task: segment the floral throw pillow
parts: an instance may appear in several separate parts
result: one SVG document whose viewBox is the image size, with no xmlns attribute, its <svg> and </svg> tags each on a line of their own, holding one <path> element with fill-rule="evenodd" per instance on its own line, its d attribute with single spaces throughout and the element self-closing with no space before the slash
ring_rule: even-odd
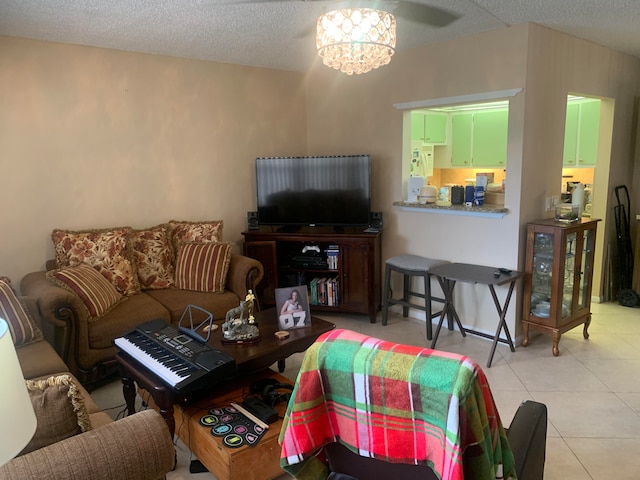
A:
<svg viewBox="0 0 640 480">
<path fill-rule="evenodd" d="M 120 293 L 127 296 L 139 293 L 140 289 L 134 261 L 129 242 L 130 227 L 122 227 L 113 229 L 78 231 L 54 230 L 52 236 L 58 268 L 73 267 L 84 263 L 93 267 L 109 280 Z"/>
<path fill-rule="evenodd" d="M 174 265 L 173 263 L 174 255 L 169 236 L 168 228 L 164 225 L 158 226 L 144 230 L 132 230 L 130 234 L 132 248 L 134 257 L 136 262 L 137 274 L 141 289 L 162 289 L 171 288 L 174 284 Z"/>
<path fill-rule="evenodd" d="M 223 221 L 221 220 L 199 222 L 179 221 L 172 220 L 168 224 L 171 234 L 171 242 L 176 256 L 179 253 L 181 245 L 185 243 L 214 243 L 222 241 L 223 225 Z"/>
</svg>

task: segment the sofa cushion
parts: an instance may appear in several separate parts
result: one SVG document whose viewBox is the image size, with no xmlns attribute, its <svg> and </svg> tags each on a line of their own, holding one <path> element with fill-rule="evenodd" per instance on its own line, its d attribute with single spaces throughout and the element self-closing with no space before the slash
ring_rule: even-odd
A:
<svg viewBox="0 0 640 480">
<path fill-rule="evenodd" d="M 79 296 L 88 310 L 91 318 L 90 321 L 94 321 L 103 315 L 119 302 L 123 297 L 109 281 L 100 273 L 94 268 L 85 264 L 80 265 L 47 272 L 47 276 L 57 284 L 72 291 Z"/>
<path fill-rule="evenodd" d="M 185 243 L 181 245 L 176 261 L 175 284 L 177 288 L 181 289 L 205 292 L 222 293 L 225 289 L 226 280 L 229 267 L 232 243 Z"/>
<path fill-rule="evenodd" d="M 174 281 L 174 254 L 169 236 L 168 226 L 164 225 L 157 226 L 144 230 L 132 230 L 130 234 L 133 253 L 136 262 L 137 274 L 141 289 L 160 289 L 173 287 Z"/>
<path fill-rule="evenodd" d="M 55 373 L 64 372 L 68 372 L 68 367 L 56 352 L 52 346 L 45 340 L 41 340 L 24 346 L 16 350 L 19 362 L 25 379 L 34 379 L 38 377 L 49 376 Z"/>
<path fill-rule="evenodd" d="M 127 300 L 119 304 L 104 315 L 99 320 L 89 324 L 88 341 L 88 346 L 90 353 L 86 354 L 83 359 L 88 367 L 92 361 L 102 361 L 107 356 L 115 356 L 116 349 L 112 340 L 119 337 L 143 323 L 150 320 L 161 319 L 171 323 L 170 314 L 166 308 L 147 294 L 156 291 L 150 290 L 127 298 Z"/>
<path fill-rule="evenodd" d="M 134 260 L 131 252 L 129 236 L 130 228 L 125 227 L 110 229 L 78 231 L 59 230 L 55 229 L 52 234 L 56 257 L 57 265 L 60 268 L 76 266 L 85 263 L 95 268 L 111 282 L 120 293 L 127 296 L 138 293 L 140 289 Z"/>
<path fill-rule="evenodd" d="M 34 381 L 26 379 L 26 384 L 37 420 L 36 432 L 30 442 L 22 451 L 21 455 L 30 452 L 72 436 L 92 429 L 87 410 L 84 405 L 84 400 L 80 391 L 70 375 L 51 376 L 45 380 Z"/>
<path fill-rule="evenodd" d="M 43 339 L 42 333 L 31 317 L 27 309 L 24 308 L 10 285 L 6 281 L 0 280 L 0 317 L 6 320 L 8 324 L 9 330 L 16 348 L 38 341 Z"/>
<path fill-rule="evenodd" d="M 177 325 L 181 318 L 187 306 L 191 304 L 202 308 L 213 314 L 214 320 L 225 319 L 227 311 L 238 306 L 240 299 L 236 294 L 230 291 L 226 290 L 222 293 L 199 292 L 172 288 L 174 289 L 154 290 L 150 290 L 145 293 L 164 306 L 170 312 L 172 324 Z"/>
<path fill-rule="evenodd" d="M 172 244 L 174 249 L 174 255 L 178 254 L 182 243 L 213 243 L 222 241 L 223 225 L 223 221 L 219 220 L 198 222 L 181 221 L 171 220 L 168 225 L 170 231 Z"/>
</svg>

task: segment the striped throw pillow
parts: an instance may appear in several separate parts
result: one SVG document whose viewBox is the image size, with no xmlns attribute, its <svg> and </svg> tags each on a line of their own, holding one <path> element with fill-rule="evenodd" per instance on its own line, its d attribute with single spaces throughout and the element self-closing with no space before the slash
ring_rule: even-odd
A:
<svg viewBox="0 0 640 480">
<path fill-rule="evenodd" d="M 57 284 L 73 292 L 79 296 L 88 310 L 91 317 L 100 317 L 120 301 L 124 297 L 116 289 L 113 284 L 94 268 L 85 264 L 48 272 L 47 275 Z"/>
<path fill-rule="evenodd" d="M 224 292 L 231 254 L 231 243 L 220 242 L 218 243 L 186 243 L 181 245 L 176 261 L 175 276 L 175 285 L 179 289 L 219 293 Z"/>
<path fill-rule="evenodd" d="M 6 281 L 0 280 L 0 317 L 7 321 L 10 333 L 15 347 L 19 347 L 37 341 L 42 340 L 43 337 L 41 331 L 29 315 L 28 311 L 23 308 L 19 300 L 16 296 L 12 288 Z"/>
</svg>

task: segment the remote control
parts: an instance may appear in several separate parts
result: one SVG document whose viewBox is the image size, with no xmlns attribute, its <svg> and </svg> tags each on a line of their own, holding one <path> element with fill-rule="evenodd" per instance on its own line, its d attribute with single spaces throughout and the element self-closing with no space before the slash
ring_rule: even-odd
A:
<svg viewBox="0 0 640 480">
<path fill-rule="evenodd" d="M 507 274 L 511 274 L 512 272 L 512 270 L 504 268 L 499 268 L 499 271 L 502 273 Z"/>
</svg>

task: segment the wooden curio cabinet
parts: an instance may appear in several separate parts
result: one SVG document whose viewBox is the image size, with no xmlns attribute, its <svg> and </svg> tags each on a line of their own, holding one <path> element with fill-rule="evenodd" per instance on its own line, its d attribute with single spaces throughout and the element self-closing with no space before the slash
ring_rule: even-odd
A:
<svg viewBox="0 0 640 480">
<path fill-rule="evenodd" d="M 300 285 L 307 285 L 311 311 L 327 311 L 361 313 L 369 316 L 371 323 L 375 322 L 381 303 L 381 267 L 380 232 L 364 233 L 364 228 L 346 227 L 338 231 L 329 227 L 304 227 L 294 231 L 281 231 L 275 227 L 262 226 L 259 230 L 249 230 L 241 233 L 245 237 L 243 254 L 262 262 L 264 269 L 264 278 L 257 287 L 257 294 L 261 307 L 275 306 L 275 289 Z M 332 298 L 328 300 L 326 294 L 321 300 L 311 291 L 318 288 L 318 282 L 330 286 Z"/>
<path fill-rule="evenodd" d="M 563 224 L 551 219 L 527 224 L 527 232 L 523 308 L 523 347 L 529 344 L 529 331 L 533 330 L 552 336 L 553 340 L 552 354 L 558 357 L 559 351 L 558 345 L 562 333 L 584 323 L 583 335 L 586 340 L 589 336 L 588 329 L 591 318 L 590 306 L 591 302 L 593 267 L 597 222 L 600 220 L 584 219 L 575 223 Z"/>
</svg>

